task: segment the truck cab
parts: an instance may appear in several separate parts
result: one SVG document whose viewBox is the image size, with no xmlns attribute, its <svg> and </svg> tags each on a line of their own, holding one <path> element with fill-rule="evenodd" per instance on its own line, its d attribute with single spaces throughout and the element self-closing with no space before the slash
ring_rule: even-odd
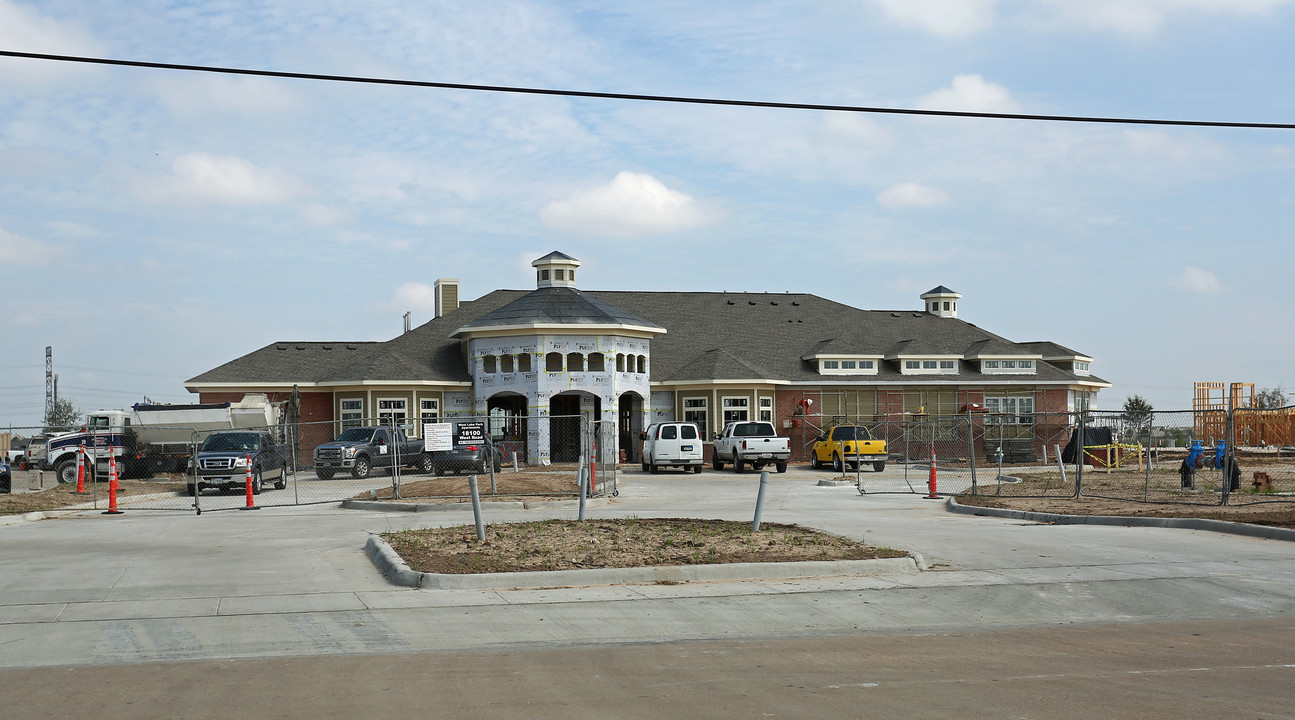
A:
<svg viewBox="0 0 1295 720">
<path fill-rule="evenodd" d="M 265 480 L 273 479 L 275 489 L 285 489 L 287 478 L 287 456 L 285 446 L 276 442 L 268 431 L 230 431 L 213 433 L 204 440 L 196 455 L 194 473 L 188 485 L 189 494 L 193 495 L 205 488 L 217 488 L 230 491 L 244 486 L 250 473 L 253 494 L 260 494 Z"/>
<path fill-rule="evenodd" d="M 432 460 L 430 455 L 424 451 L 422 441 L 405 437 L 404 429 L 381 426 L 366 426 L 347 428 L 334 440 L 316 447 L 314 453 L 314 463 L 316 474 L 320 479 L 329 480 L 339 471 L 349 471 L 353 478 L 360 479 L 367 477 L 374 468 L 387 468 L 389 472 L 397 466 L 412 466 L 425 473 L 432 472 Z"/>
</svg>

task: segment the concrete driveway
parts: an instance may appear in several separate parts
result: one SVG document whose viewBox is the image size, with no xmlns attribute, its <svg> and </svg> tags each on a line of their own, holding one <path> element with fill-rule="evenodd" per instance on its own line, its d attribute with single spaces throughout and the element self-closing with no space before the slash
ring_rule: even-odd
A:
<svg viewBox="0 0 1295 720">
<path fill-rule="evenodd" d="M 1292 624 L 1295 613 L 1295 544 L 1197 531 L 1097 526 L 1059 526 L 947 513 L 942 502 L 911 495 L 860 495 L 853 486 L 819 487 L 823 472 L 796 469 L 771 476 L 763 520 L 798 523 L 921 554 L 931 569 L 914 574 L 664 585 L 569 587 L 527 590 L 433 591 L 392 586 L 361 551 L 368 534 L 409 527 L 471 523 L 470 509 L 422 513 L 353 511 L 325 505 L 220 512 L 130 511 L 117 517 L 88 513 L 37 522 L 11 522 L 0 529 L 0 668 L 121 668 L 147 663 L 193 668 L 191 663 L 388 656 L 440 657 L 448 653 L 490 665 L 482 652 L 601 653 L 674 641 L 744 643 L 747 651 L 772 653 L 810 638 L 850 638 L 1040 632 L 1081 625 L 1116 638 L 1160 621 L 1225 623 L 1277 643 L 1266 649 L 1264 680 L 1292 700 Z M 759 481 L 757 473 L 649 474 L 631 471 L 622 475 L 618 499 L 588 508 L 590 517 L 673 516 L 751 520 Z M 575 516 L 575 508 L 493 510 L 485 507 L 491 523 Z"/>
</svg>

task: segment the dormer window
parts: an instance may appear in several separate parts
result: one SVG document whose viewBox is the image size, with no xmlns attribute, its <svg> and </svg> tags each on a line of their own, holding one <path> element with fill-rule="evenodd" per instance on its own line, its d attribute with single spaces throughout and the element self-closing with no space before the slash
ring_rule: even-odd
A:
<svg viewBox="0 0 1295 720">
<path fill-rule="evenodd" d="M 980 364 L 981 373 L 989 374 L 1032 374 L 1036 372 L 1036 362 L 1032 359 L 1012 359 L 1001 358 L 997 359 L 981 359 Z"/>
<path fill-rule="evenodd" d="M 864 359 L 848 359 L 838 358 L 836 359 L 819 359 L 817 363 L 820 374 L 833 375 L 854 375 L 865 374 L 872 375 L 876 374 L 877 362 L 876 358 Z"/>
<path fill-rule="evenodd" d="M 903 359 L 902 364 L 902 373 L 907 375 L 920 374 L 958 374 L 957 360 L 951 359 L 942 359 L 938 357 L 927 359 Z"/>
</svg>

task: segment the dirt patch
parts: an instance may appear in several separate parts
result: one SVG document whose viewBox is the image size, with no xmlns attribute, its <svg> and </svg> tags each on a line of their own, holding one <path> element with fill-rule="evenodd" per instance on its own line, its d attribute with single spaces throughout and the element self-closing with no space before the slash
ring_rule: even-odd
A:
<svg viewBox="0 0 1295 720">
<path fill-rule="evenodd" d="M 478 491 L 481 501 L 513 501 L 526 498 L 547 497 L 554 499 L 578 499 L 578 486 L 574 475 L 569 472 L 547 472 L 539 471 L 517 472 L 505 471 L 496 475 L 493 489 L 488 472 L 478 476 Z M 357 494 L 355 499 L 372 499 L 390 501 L 423 500 L 437 500 L 447 502 L 468 502 L 470 498 L 469 478 L 467 474 L 458 476 L 433 477 L 417 476 L 417 481 L 402 477 L 399 499 L 394 496 L 393 488 L 389 486 L 376 490 L 376 498 L 371 490 Z M 604 489 L 597 485 L 595 491 L 600 492 Z"/>
<path fill-rule="evenodd" d="M 1004 497 L 963 495 L 956 498 L 963 505 L 1071 515 L 1095 515 L 1133 517 L 1196 518 L 1221 520 L 1285 528 L 1295 528 L 1295 504 L 1271 504 L 1218 506 L 1157 504 L 1095 497 L 1067 498 Z"/>
<path fill-rule="evenodd" d="M 100 482 L 96 490 L 93 484 L 87 484 L 87 494 L 83 495 L 76 494 L 76 484 L 61 484 L 53 488 L 37 492 L 24 492 L 0 495 L 0 515 L 9 515 L 63 509 L 68 507 L 92 503 L 97 498 L 101 507 L 107 507 L 109 493 L 106 482 Z M 133 495 L 141 495 L 170 492 L 181 492 L 185 485 L 166 479 L 156 480 L 119 480 L 118 499 Z"/>
<path fill-rule="evenodd" d="M 477 541 L 475 525 L 394 532 L 382 536 L 414 571 L 451 574 L 564 570 L 582 568 L 613 568 L 760 562 L 867 559 L 905 557 L 908 553 L 888 548 L 871 546 L 797 525 L 764 524 L 759 532 L 752 532 L 750 522 L 694 519 L 628 519 L 590 520 L 585 522 L 555 520 L 487 526 L 485 543 Z"/>
</svg>

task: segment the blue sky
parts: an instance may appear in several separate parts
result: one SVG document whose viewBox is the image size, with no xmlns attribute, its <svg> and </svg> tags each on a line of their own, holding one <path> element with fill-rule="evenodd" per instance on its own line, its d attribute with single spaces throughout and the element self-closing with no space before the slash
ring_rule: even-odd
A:
<svg viewBox="0 0 1295 720">
<path fill-rule="evenodd" d="M 1093 372 L 1115 383 L 1098 404 L 1112 409 L 1137 392 L 1161 409 L 1189 409 L 1193 380 L 1248 382 L 1295 391 L 1291 240 L 1295 131 L 1109 126 L 688 106 L 236 77 L 0 59 L 0 426 L 38 424 L 44 397 L 44 347 L 52 345 L 61 394 L 84 409 L 191 400 L 182 381 L 275 340 L 383 340 L 400 332 L 405 310 L 417 324 L 431 319 L 430 287 L 437 277 L 460 277 L 464 298 L 534 285 L 529 261 L 556 248 L 581 260 L 584 289 L 804 291 L 867 309 L 919 309 L 918 294 L 941 283 L 963 293 L 960 317 L 1015 341 L 1052 340 L 1095 357 Z M 1294 0 L 826 0 L 822 2 L 337 2 L 0 1 L 0 49 L 286 71 L 613 92 L 1022 113 L 1295 122 Z"/>
</svg>

